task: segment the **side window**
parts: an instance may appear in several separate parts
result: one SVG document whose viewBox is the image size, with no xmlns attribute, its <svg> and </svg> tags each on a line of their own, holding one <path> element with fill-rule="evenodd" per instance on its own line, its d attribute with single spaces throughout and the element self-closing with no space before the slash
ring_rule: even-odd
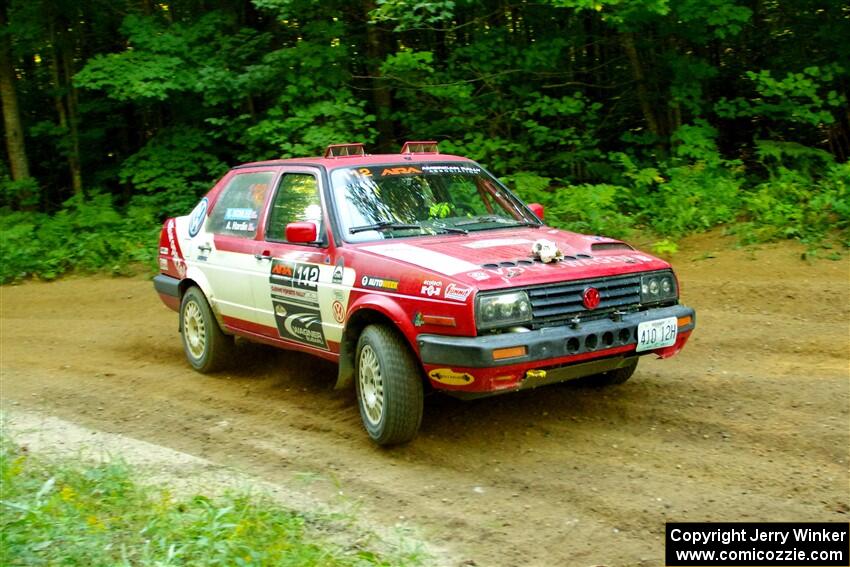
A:
<svg viewBox="0 0 850 567">
<path fill-rule="evenodd" d="M 256 234 L 258 221 L 269 190 L 270 185 L 274 177 L 274 173 L 269 172 L 236 174 L 218 197 L 213 211 L 208 222 L 209 230 L 216 234 L 253 238 Z"/>
<path fill-rule="evenodd" d="M 323 240 L 323 216 L 317 180 L 314 175 L 302 173 L 285 173 L 282 178 L 270 212 L 270 218 L 266 236 L 268 240 L 285 242 L 285 229 L 287 224 L 293 222 L 310 221 L 316 224 L 319 241 Z"/>
</svg>

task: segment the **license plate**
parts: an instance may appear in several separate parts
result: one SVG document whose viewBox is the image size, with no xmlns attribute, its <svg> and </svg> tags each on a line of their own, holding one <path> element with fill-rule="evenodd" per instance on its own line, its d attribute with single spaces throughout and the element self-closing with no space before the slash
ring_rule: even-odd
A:
<svg viewBox="0 0 850 567">
<path fill-rule="evenodd" d="M 675 343 L 677 335 L 677 317 L 668 318 L 644 322 L 639 324 L 637 330 L 638 340 L 636 350 L 638 352 L 656 349 L 673 345 Z"/>
</svg>

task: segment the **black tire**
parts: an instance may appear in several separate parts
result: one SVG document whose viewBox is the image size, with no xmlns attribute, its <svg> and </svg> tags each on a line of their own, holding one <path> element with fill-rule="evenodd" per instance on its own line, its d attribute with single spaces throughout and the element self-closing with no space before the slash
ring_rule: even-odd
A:
<svg viewBox="0 0 850 567">
<path fill-rule="evenodd" d="M 202 291 L 194 286 L 187 289 L 182 298 L 180 310 L 180 326 L 182 342 L 187 360 L 194 369 L 202 373 L 211 373 L 225 368 L 232 358 L 235 348 L 233 337 L 224 334 L 220 328 Z"/>
<path fill-rule="evenodd" d="M 604 387 L 622 384 L 629 380 L 635 372 L 638 364 L 638 358 L 634 358 L 630 363 L 620 368 L 606 372 L 589 376 L 581 380 L 584 384 L 595 387 Z"/>
<path fill-rule="evenodd" d="M 423 381 L 419 367 L 403 337 L 393 328 L 386 325 L 375 324 L 365 327 L 359 338 L 355 358 L 355 380 L 358 404 L 363 425 L 371 439 L 379 445 L 386 446 L 408 442 L 415 437 L 420 427 L 423 411 Z M 380 401 L 379 408 L 377 402 L 379 397 Z"/>
</svg>

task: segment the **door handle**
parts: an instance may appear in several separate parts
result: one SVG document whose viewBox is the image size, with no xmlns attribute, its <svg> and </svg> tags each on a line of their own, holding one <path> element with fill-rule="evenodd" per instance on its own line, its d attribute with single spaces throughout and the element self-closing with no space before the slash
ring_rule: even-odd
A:
<svg viewBox="0 0 850 567">
<path fill-rule="evenodd" d="M 198 250 L 207 252 L 211 251 L 211 247 L 209 243 L 205 243 L 198 246 Z"/>
<path fill-rule="evenodd" d="M 265 250 L 261 253 L 263 254 L 258 253 L 254 254 L 255 259 L 260 260 L 271 260 L 272 258 L 269 251 Z"/>
</svg>

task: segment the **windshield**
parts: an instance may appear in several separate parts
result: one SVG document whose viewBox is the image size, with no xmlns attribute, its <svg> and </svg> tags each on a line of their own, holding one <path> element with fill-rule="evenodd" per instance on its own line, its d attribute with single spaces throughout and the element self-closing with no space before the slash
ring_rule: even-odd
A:
<svg viewBox="0 0 850 567">
<path fill-rule="evenodd" d="M 331 178 L 343 236 L 347 241 L 366 241 L 444 233 L 460 233 L 526 225 L 537 226 L 540 222 L 528 212 L 522 204 L 476 164 L 455 162 L 342 168 L 333 171 Z"/>
</svg>

